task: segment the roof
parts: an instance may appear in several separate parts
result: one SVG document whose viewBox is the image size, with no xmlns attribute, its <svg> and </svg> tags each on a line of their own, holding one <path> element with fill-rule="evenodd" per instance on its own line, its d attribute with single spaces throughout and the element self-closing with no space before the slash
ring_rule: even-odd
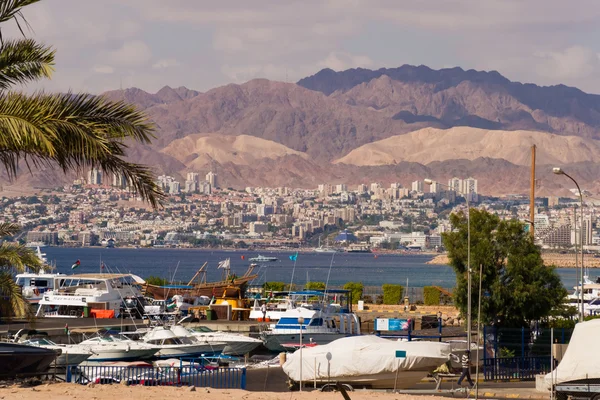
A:
<svg viewBox="0 0 600 400">
<path fill-rule="evenodd" d="M 145 281 L 140 277 L 136 275 L 132 274 L 126 274 L 104 273 L 86 273 L 82 274 L 68 275 L 63 275 L 57 276 L 57 278 L 66 279 L 117 279 L 126 277 L 130 277 L 134 279 L 138 283 L 145 283 Z"/>
</svg>

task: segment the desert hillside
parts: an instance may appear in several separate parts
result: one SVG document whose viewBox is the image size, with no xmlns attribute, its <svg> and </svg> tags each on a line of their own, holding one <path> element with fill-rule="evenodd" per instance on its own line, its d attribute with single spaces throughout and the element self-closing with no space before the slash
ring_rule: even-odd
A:
<svg viewBox="0 0 600 400">
<path fill-rule="evenodd" d="M 472 160 L 482 157 L 503 159 L 517 165 L 527 166 L 531 163 L 530 148 L 535 144 L 538 148 L 536 161 L 540 164 L 552 164 L 561 165 L 600 160 L 600 146 L 598 141 L 574 136 L 563 136 L 542 132 L 520 130 L 516 131 L 488 130 L 466 127 L 455 127 L 447 130 L 426 128 L 406 134 L 392 137 L 361 146 L 334 162 L 360 166 L 396 164 L 401 161 L 418 162 L 428 165 L 433 162 L 460 159 Z"/>
</svg>

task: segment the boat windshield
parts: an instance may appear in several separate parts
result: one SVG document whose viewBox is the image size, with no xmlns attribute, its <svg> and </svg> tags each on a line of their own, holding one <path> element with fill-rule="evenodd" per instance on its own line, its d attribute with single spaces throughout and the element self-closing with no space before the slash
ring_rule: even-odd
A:
<svg viewBox="0 0 600 400">
<path fill-rule="evenodd" d="M 21 343 L 25 344 L 37 346 L 57 346 L 57 344 L 48 339 L 44 338 L 32 338 L 34 339 L 29 339 Z"/>
<path fill-rule="evenodd" d="M 205 326 L 198 326 L 200 327 L 193 328 L 192 331 L 197 332 L 208 333 L 213 332 L 215 331 Z"/>
</svg>

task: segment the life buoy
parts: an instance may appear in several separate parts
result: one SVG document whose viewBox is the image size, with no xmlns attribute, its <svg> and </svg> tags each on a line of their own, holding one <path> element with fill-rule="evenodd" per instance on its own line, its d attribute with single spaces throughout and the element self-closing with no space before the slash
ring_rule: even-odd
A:
<svg viewBox="0 0 600 400">
<path fill-rule="evenodd" d="M 40 292 L 38 288 L 34 288 L 34 289 L 33 291 L 36 296 L 39 296 Z"/>
</svg>

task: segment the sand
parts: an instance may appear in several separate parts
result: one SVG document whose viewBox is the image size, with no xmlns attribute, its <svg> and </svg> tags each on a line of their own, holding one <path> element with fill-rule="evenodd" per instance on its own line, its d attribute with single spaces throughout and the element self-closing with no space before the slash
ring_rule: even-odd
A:
<svg viewBox="0 0 600 400">
<path fill-rule="evenodd" d="M 546 253 L 542 253 L 542 257 L 545 265 L 554 265 L 560 268 L 575 268 L 575 254 Z M 586 268 L 600 268 L 600 259 L 589 255 L 584 255 L 584 264 Z M 446 253 L 435 257 L 431 260 L 427 262 L 427 264 L 438 265 L 449 265 L 449 259 Z"/>
<path fill-rule="evenodd" d="M 316 398 L 326 400 L 337 400 L 344 399 L 340 393 L 304 392 L 252 392 L 236 389 L 225 389 L 197 388 L 192 392 L 189 387 L 153 387 L 110 385 L 98 385 L 91 387 L 75 384 L 61 383 L 36 386 L 32 388 L 21 388 L 14 386 L 0 389 L 0 399 L 13 399 L 36 400 L 44 399 L 61 400 L 83 399 L 88 400 L 138 399 L 151 400 L 160 400 L 171 399 L 175 400 L 200 399 L 231 400 L 235 399 L 252 400 L 277 400 L 281 399 L 290 400 L 312 400 Z M 407 395 L 361 390 L 349 393 L 352 400 L 370 399 L 423 400 L 440 399 L 433 396 L 421 396 Z"/>
</svg>

